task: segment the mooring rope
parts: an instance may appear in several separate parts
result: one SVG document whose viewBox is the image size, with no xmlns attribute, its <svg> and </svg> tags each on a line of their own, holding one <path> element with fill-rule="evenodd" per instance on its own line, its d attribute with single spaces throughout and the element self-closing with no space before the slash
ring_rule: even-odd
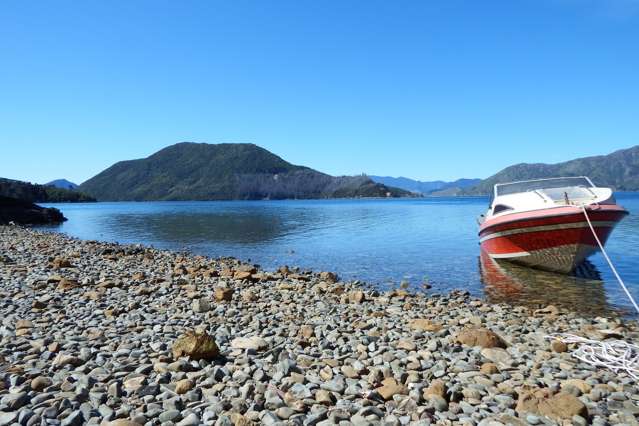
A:
<svg viewBox="0 0 639 426">
<path fill-rule="evenodd" d="M 625 292 L 638 314 L 639 314 L 639 307 L 620 276 L 617 271 L 604 248 L 604 247 L 595 231 L 588 214 L 585 205 L 582 205 L 582 209 L 585 217 L 592 233 L 604 257 L 609 265 L 615 276 L 617 280 Z"/>
<path fill-rule="evenodd" d="M 579 345 L 577 349 L 571 353 L 572 356 L 588 364 L 599 367 L 604 367 L 609 369 L 616 373 L 624 371 L 635 380 L 639 380 L 639 346 L 625 341 L 619 340 L 602 341 L 587 338 L 567 333 L 556 333 L 545 337 L 548 339 L 554 339 L 559 340 L 567 344 L 574 344 Z M 603 255 L 625 293 L 635 309 L 639 314 L 639 307 L 620 276 L 604 248 L 590 220 L 586 207 L 582 205 L 582 209 L 587 222 L 594 237 Z"/>
</svg>

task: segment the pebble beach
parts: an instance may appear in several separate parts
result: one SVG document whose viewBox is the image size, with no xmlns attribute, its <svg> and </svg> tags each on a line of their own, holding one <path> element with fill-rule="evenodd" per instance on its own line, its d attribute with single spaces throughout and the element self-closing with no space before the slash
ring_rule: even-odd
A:
<svg viewBox="0 0 639 426">
<path fill-rule="evenodd" d="M 599 340 L 617 338 L 636 343 L 639 335 L 635 322 L 618 317 L 590 317 L 553 306 L 531 307 L 489 303 L 461 291 L 446 294 L 414 293 L 402 288 L 383 292 L 357 282 L 343 282 L 334 273 L 306 271 L 284 266 L 273 272 L 230 258 L 210 258 L 140 246 L 78 240 L 59 234 L 12 226 L 0 227 L 0 426 L 106 424 L 123 426 L 144 425 L 430 425 L 586 425 L 639 424 L 639 395 L 635 380 L 626 373 L 591 366 L 571 356 L 576 347 L 548 337 L 555 333 L 570 333 Z"/>
</svg>

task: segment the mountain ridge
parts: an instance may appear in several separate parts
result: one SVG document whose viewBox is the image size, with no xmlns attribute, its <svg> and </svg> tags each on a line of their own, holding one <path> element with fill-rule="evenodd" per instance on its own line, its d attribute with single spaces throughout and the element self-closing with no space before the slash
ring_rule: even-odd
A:
<svg viewBox="0 0 639 426">
<path fill-rule="evenodd" d="M 463 178 L 449 182 L 441 180 L 433 181 L 421 181 L 401 176 L 397 177 L 369 175 L 369 177 L 375 182 L 381 183 L 386 185 L 403 189 L 409 191 L 426 195 L 437 195 L 441 194 L 448 195 L 454 195 L 454 193 L 464 188 L 478 184 L 482 179 L 471 179 Z"/>
<path fill-rule="evenodd" d="M 0 178 L 0 196 L 36 203 L 40 202 L 86 202 L 95 201 L 95 199 L 81 192 L 64 189 L 51 186 L 35 184 L 28 182 L 4 178 Z"/>
<path fill-rule="evenodd" d="M 474 186 L 463 190 L 459 195 L 491 195 L 494 184 L 514 181 L 565 176 L 588 176 L 596 185 L 611 187 L 615 190 L 624 191 L 639 191 L 639 145 L 632 147 L 615 151 L 609 154 L 577 158 L 572 160 L 552 164 L 540 163 L 523 163 L 515 164 L 505 168 Z"/>
<path fill-rule="evenodd" d="M 226 143 L 216 144 L 181 142 L 164 148 L 144 158 L 118 162 L 81 184 L 78 188 L 100 200 L 109 201 L 191 200 L 292 199 L 368 197 L 400 197 L 411 196 L 410 192 L 376 183 L 365 176 L 348 176 L 334 177 L 303 166 L 294 165 L 265 149 L 254 144 L 242 143 Z"/>
<path fill-rule="evenodd" d="M 62 189 L 73 190 L 75 190 L 79 185 L 76 184 L 67 180 L 68 179 L 56 179 L 51 181 L 44 184 L 46 186 L 50 186 Z"/>
</svg>

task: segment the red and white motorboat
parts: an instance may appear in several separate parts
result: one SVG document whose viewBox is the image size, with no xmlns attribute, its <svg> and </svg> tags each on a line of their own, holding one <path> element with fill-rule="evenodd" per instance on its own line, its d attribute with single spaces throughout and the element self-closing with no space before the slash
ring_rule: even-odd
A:
<svg viewBox="0 0 639 426">
<path fill-rule="evenodd" d="M 586 177 L 565 177 L 496 184 L 488 212 L 481 216 L 479 234 L 481 248 L 493 259 L 502 259 L 537 268 L 568 274 L 599 248 L 598 244 L 588 223 L 589 218 L 600 242 L 604 244 L 617 223 L 629 213 L 617 203 L 610 188 L 597 187 Z"/>
</svg>

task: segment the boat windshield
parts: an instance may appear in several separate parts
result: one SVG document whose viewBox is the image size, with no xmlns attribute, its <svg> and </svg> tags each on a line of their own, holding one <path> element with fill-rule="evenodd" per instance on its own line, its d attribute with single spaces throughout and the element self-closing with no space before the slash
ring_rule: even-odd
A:
<svg viewBox="0 0 639 426">
<path fill-rule="evenodd" d="M 587 177 L 566 177 L 560 178 L 543 179 L 500 184 L 495 185 L 497 196 L 526 192 L 538 190 L 546 190 L 556 188 L 568 188 L 572 187 L 585 188 L 590 188 L 595 187 Z"/>
</svg>

